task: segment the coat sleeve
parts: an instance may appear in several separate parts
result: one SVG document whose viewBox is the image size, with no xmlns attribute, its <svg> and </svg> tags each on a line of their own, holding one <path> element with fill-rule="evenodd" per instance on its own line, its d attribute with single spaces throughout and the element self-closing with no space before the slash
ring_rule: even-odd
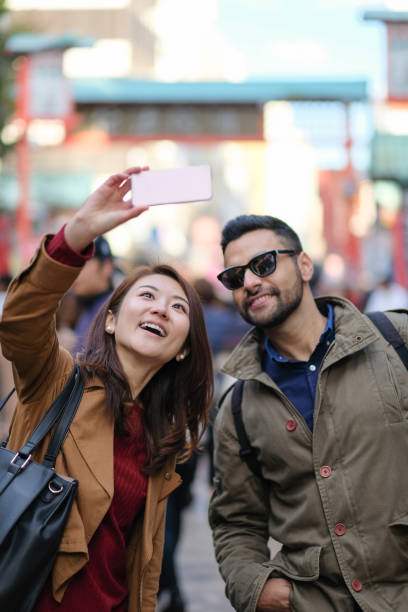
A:
<svg viewBox="0 0 408 612">
<path fill-rule="evenodd" d="M 12 281 L 7 294 L 0 323 L 0 341 L 3 354 L 13 365 L 14 380 L 20 401 L 26 403 L 35 401 L 43 393 L 44 385 L 59 384 L 55 380 L 56 370 L 65 376 L 68 369 L 72 370 L 72 359 L 68 353 L 59 347 L 56 332 L 55 313 L 61 298 L 82 269 L 62 264 L 50 258 L 45 249 L 45 236 L 40 246 L 27 267 Z"/>
<path fill-rule="evenodd" d="M 210 501 L 209 512 L 209 521 L 212 529 L 215 554 L 221 574 L 226 584 L 226 593 L 234 608 L 239 612 L 254 612 L 261 591 L 272 570 L 266 564 L 270 557 L 268 546 L 268 520 L 269 510 L 267 486 L 263 480 L 252 473 L 239 455 L 239 445 L 235 432 L 231 414 L 230 402 L 225 402 L 218 415 L 214 426 L 215 472 L 215 488 Z"/>
</svg>

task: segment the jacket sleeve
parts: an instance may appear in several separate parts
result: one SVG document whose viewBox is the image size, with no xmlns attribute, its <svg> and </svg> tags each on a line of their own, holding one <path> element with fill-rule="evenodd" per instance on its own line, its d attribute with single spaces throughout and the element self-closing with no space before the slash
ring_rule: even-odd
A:
<svg viewBox="0 0 408 612">
<path fill-rule="evenodd" d="M 231 412 L 230 402 L 226 401 L 223 405 L 217 417 L 214 428 L 215 472 L 215 488 L 210 501 L 209 512 L 209 521 L 212 529 L 215 554 L 221 574 L 226 584 L 226 593 L 234 608 L 239 612 L 254 612 L 261 591 L 271 572 L 266 563 L 270 558 L 268 546 L 268 520 L 269 510 L 267 486 L 263 480 L 252 473 L 239 455 L 239 445 L 235 432 Z"/>
<path fill-rule="evenodd" d="M 68 369 L 72 369 L 72 359 L 68 353 L 59 347 L 56 332 L 55 313 L 61 298 L 79 273 L 81 268 L 58 263 L 48 255 L 45 249 L 45 236 L 40 246 L 27 267 L 12 281 L 7 294 L 0 323 L 0 339 L 3 355 L 12 362 L 16 388 L 20 401 L 27 403 L 40 399 L 45 384 L 59 384 L 54 380 L 57 369 L 64 377 Z"/>
</svg>

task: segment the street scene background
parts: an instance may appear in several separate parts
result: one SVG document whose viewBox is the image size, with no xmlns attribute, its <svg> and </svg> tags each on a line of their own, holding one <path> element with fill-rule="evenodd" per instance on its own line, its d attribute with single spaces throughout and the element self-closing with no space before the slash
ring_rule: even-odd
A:
<svg viewBox="0 0 408 612">
<path fill-rule="evenodd" d="M 196 287 L 203 302 L 217 377 L 217 398 L 228 382 L 219 373 L 223 361 L 247 329 L 233 308 L 230 294 L 215 280 L 223 265 L 219 236 L 224 223 L 238 214 L 268 214 L 279 217 L 294 227 L 315 263 L 313 293 L 343 295 L 363 311 L 408 307 L 408 0 L 388 0 L 379 4 L 365 0 L 101 0 L 0 0 L 0 312 L 9 281 L 29 260 L 44 233 L 56 233 L 96 186 L 113 173 L 137 165 L 158 169 L 204 164 L 211 166 L 213 195 L 210 201 L 154 207 L 141 218 L 105 235 L 114 263 L 113 286 L 138 264 L 165 261 L 177 267 Z M 176 560 L 186 612 L 231 611 L 213 554 L 206 512 L 211 491 L 211 446 L 201 455 L 191 487 L 192 500 L 181 513 L 182 525 Z M 75 344 L 77 305 L 68 297 L 58 319 L 60 340 L 70 351 Z M 0 355 L 0 392 L 3 397 L 13 385 L 10 364 Z M 1 439 L 6 436 L 13 409 L 13 399 L 0 416 Z M 164 593 L 157 608 L 164 611 L 168 603 Z M 272 554 L 279 544 L 271 543 Z"/>
</svg>

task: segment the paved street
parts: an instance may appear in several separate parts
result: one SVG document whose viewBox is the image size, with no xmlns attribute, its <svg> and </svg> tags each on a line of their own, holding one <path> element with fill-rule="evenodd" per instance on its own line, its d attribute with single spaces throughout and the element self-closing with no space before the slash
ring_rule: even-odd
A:
<svg viewBox="0 0 408 612">
<path fill-rule="evenodd" d="M 193 487 L 194 495 L 194 500 L 189 508 L 184 513 L 184 520 L 183 531 L 177 558 L 180 575 L 181 586 L 187 603 L 186 612 L 231 612 L 233 609 L 226 598 L 224 592 L 224 583 L 219 574 L 214 555 L 210 529 L 208 525 L 207 514 L 208 502 L 210 494 L 207 475 L 208 466 L 206 454 L 200 458 Z"/>
<path fill-rule="evenodd" d="M 208 484 L 208 460 L 207 455 L 202 455 L 200 459 L 193 485 L 194 501 L 184 512 L 182 534 L 177 556 L 177 563 L 180 579 L 180 584 L 186 603 L 186 612 L 233 612 L 232 608 L 224 593 L 224 583 L 218 571 L 214 556 L 210 529 L 208 524 L 207 513 L 210 492 Z M 272 556 L 278 551 L 279 545 L 270 539 L 269 544 Z M 158 611 L 167 603 L 165 599 L 159 602 Z"/>
</svg>

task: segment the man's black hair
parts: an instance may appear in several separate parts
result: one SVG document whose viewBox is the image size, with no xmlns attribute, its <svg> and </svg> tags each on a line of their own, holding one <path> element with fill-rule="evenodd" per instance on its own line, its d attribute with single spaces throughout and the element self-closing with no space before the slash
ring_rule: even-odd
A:
<svg viewBox="0 0 408 612">
<path fill-rule="evenodd" d="M 221 242 L 221 246 L 223 254 L 229 242 L 239 238 L 246 233 L 260 229 L 266 229 L 272 231 L 285 242 L 288 247 L 293 248 L 298 254 L 303 250 L 301 242 L 296 232 L 286 223 L 278 218 L 267 215 L 241 215 L 227 222 L 222 231 Z"/>
<path fill-rule="evenodd" d="M 112 262 L 113 258 L 109 243 L 103 236 L 98 236 L 94 242 L 94 256 L 101 261 L 109 260 Z"/>
</svg>

